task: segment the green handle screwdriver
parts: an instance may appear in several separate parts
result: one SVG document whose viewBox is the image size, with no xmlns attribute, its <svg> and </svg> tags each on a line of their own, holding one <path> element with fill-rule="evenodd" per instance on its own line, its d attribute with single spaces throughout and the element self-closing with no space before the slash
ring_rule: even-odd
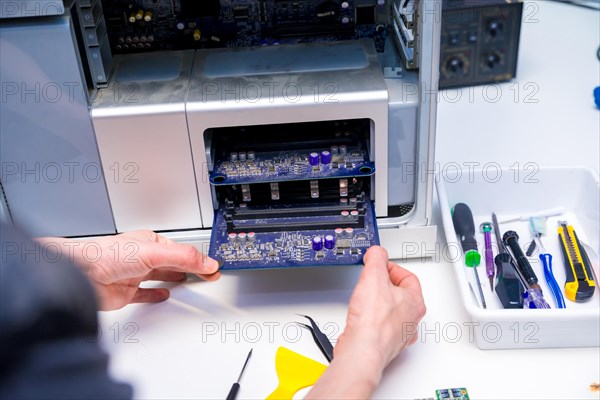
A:
<svg viewBox="0 0 600 400">
<path fill-rule="evenodd" d="M 472 267 L 476 278 L 478 288 L 482 306 L 484 309 L 487 308 L 476 266 L 480 265 L 481 256 L 477 249 L 477 242 L 475 238 L 475 226 L 472 212 L 466 204 L 462 203 L 457 203 L 452 210 L 452 218 L 455 231 L 460 238 L 461 244 L 465 257 L 465 263 L 468 267 Z"/>
</svg>

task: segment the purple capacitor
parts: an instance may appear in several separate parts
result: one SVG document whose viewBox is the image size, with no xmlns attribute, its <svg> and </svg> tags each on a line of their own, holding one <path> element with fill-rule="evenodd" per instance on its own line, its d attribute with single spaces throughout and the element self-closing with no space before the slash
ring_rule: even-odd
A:
<svg viewBox="0 0 600 400">
<path fill-rule="evenodd" d="M 315 152 L 313 152 L 309 154 L 309 163 L 310 165 L 315 166 L 319 165 L 319 154 Z"/>
<path fill-rule="evenodd" d="M 327 235 L 325 236 L 324 245 L 326 249 L 333 249 L 335 246 L 335 240 L 333 235 Z"/>
<path fill-rule="evenodd" d="M 320 251 L 323 247 L 323 242 L 321 238 L 322 237 L 316 236 L 312 238 L 312 244 L 313 250 L 318 251 Z"/>
<path fill-rule="evenodd" d="M 331 161 L 331 153 L 328 151 L 322 151 L 321 154 L 321 164 L 329 164 Z"/>
</svg>

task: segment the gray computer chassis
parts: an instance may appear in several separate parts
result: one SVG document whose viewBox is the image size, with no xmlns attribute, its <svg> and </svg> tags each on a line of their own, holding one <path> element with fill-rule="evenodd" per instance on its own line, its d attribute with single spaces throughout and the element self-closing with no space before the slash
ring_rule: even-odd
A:
<svg viewBox="0 0 600 400">
<path fill-rule="evenodd" d="M 0 20 L 2 107 L 0 122 L 1 187 L 0 216 L 40 236 L 90 237 L 147 228 L 179 241 L 193 243 L 206 251 L 211 235 L 262 232 L 276 235 L 280 231 L 330 229 L 336 231 L 339 247 L 314 247 L 317 263 L 331 259 L 322 252 L 327 248 L 337 255 L 355 255 L 354 243 L 372 244 L 379 239 L 394 258 L 431 255 L 435 248 L 436 228 L 431 225 L 434 172 L 434 148 L 441 11 L 440 1 L 361 1 L 338 3 L 358 18 L 372 17 L 359 9 L 373 5 L 375 23 L 389 31 L 377 45 L 366 35 L 355 34 L 351 40 L 336 32 L 341 40 L 290 40 L 259 46 L 222 46 L 125 52 L 122 46 L 110 42 L 106 33 L 91 44 L 84 39 L 87 31 L 101 36 L 107 25 L 95 12 L 101 0 L 61 2 L 11 2 L 13 8 L 2 7 Z M 233 18 L 251 18 L 254 9 L 263 13 L 280 4 L 256 1 L 221 2 L 221 16 L 229 15 L 226 7 L 232 6 Z M 357 199 L 362 211 L 376 215 L 376 234 L 347 240 L 346 225 L 360 228 L 375 219 L 355 212 Z M 230 216 L 247 208 L 256 220 L 245 229 L 248 217 Z M 276 215 L 276 223 L 265 222 L 259 210 Z M 300 217 L 299 222 L 279 219 L 285 211 Z M 262 256 L 253 253 L 244 261 L 259 265 Z M 313 1 L 319 8 L 328 18 L 336 14 Z M 276 257 L 277 246 L 270 246 L 265 257 Z M 223 226 L 213 226 L 220 211 L 224 216 Z M 304 239 L 288 234 L 300 248 Z M 346 210 L 347 223 L 337 223 Z M 86 26 L 86 15 L 97 25 Z M 220 241 L 226 255 L 235 258 Z M 299 249 L 295 257 L 307 257 Z M 339 2 L 326 2 L 330 9 Z"/>
</svg>

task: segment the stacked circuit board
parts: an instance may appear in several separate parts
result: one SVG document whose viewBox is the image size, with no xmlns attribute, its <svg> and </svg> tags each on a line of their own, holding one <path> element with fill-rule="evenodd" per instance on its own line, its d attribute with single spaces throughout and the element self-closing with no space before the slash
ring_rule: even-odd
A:
<svg viewBox="0 0 600 400">
<path fill-rule="evenodd" d="M 383 51 L 387 34 L 386 19 L 388 10 L 384 2 L 375 0 L 352 1 L 310 0 L 297 1 L 272 0 L 102 0 L 103 8 L 113 53 L 129 53 L 141 51 L 274 45 L 315 41 L 335 41 L 347 39 L 372 38 L 378 50 Z"/>
<path fill-rule="evenodd" d="M 216 162 L 213 171 L 210 175 L 210 182 L 217 185 L 241 183 L 255 183 L 268 181 L 314 179 L 319 179 L 339 177 L 368 176 L 375 172 L 375 166 L 370 160 L 365 146 L 359 145 L 348 147 L 344 145 L 318 149 L 309 153 L 301 151 L 269 151 L 257 154 L 253 151 L 232 152 Z"/>
<path fill-rule="evenodd" d="M 279 228 L 272 226 L 266 231 L 254 231 L 264 221 L 259 218 L 239 221 L 234 227 L 226 206 L 217 211 L 208 255 L 223 262 L 223 269 L 281 268 L 285 267 L 331 265 L 347 265 L 360 263 L 365 251 L 371 246 L 379 243 L 373 208 L 370 201 L 365 197 L 364 208 L 360 213 L 345 206 L 345 210 L 336 215 L 324 215 L 302 221 L 299 217 L 287 216 L 283 213 L 269 223 L 278 224 Z M 312 228 L 306 229 L 309 221 L 314 224 Z M 361 217 L 363 222 L 359 223 Z"/>
<path fill-rule="evenodd" d="M 370 160 L 365 130 L 369 121 L 353 120 L 342 123 L 325 121 L 296 131 L 292 127 L 284 136 L 278 133 L 278 127 L 257 127 L 237 132 L 227 129 L 212 133 L 214 161 L 209 175 L 219 206 L 215 213 L 209 252 L 210 256 L 223 262 L 223 269 L 273 268 L 324 265 L 346 265 L 360 263 L 366 250 L 379 242 L 373 205 L 369 196 L 371 176 L 375 173 L 375 166 Z M 263 141 L 248 140 L 260 133 Z"/>
</svg>

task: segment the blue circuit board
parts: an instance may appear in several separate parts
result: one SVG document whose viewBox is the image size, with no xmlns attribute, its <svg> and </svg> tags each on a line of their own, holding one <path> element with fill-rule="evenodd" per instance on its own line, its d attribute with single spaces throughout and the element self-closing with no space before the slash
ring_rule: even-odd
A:
<svg viewBox="0 0 600 400">
<path fill-rule="evenodd" d="M 318 216 L 319 222 L 328 222 L 334 225 L 339 221 L 339 229 L 292 230 L 269 232 L 229 232 L 225 215 L 226 211 L 224 207 L 216 210 L 209 250 L 209 256 L 222 262 L 222 270 L 254 269 L 338 265 L 349 265 L 362 263 L 363 255 L 370 246 L 379 244 L 379 240 L 373 204 L 367 198 L 365 202 L 364 227 L 350 229 L 346 228 L 342 219 L 338 215 Z M 313 247 L 313 241 L 315 237 L 320 237 L 323 241 L 327 235 L 334 238 L 334 246 L 330 249 L 324 247 L 316 252 Z M 281 217 L 271 222 L 278 223 L 297 224 L 299 220 L 307 221 L 302 217 Z M 240 227 L 249 221 L 239 221 Z M 314 226 L 309 223 L 304 226 Z M 255 223 L 261 221 L 251 221 Z"/>
<path fill-rule="evenodd" d="M 311 153 L 321 154 L 322 151 L 330 151 L 330 149 L 319 149 L 314 152 L 288 151 L 266 152 L 254 153 L 249 152 L 229 154 L 227 159 L 220 159 L 216 160 L 212 171 L 209 175 L 210 182 L 215 185 L 245 184 L 286 180 L 312 180 L 330 178 L 337 178 L 367 176 L 373 175 L 375 171 L 375 165 L 369 159 L 368 151 L 360 146 L 348 147 L 345 154 L 331 152 L 331 160 L 326 163 L 319 162 L 312 166 L 309 160 Z M 252 159 L 247 159 L 249 154 Z"/>
</svg>

